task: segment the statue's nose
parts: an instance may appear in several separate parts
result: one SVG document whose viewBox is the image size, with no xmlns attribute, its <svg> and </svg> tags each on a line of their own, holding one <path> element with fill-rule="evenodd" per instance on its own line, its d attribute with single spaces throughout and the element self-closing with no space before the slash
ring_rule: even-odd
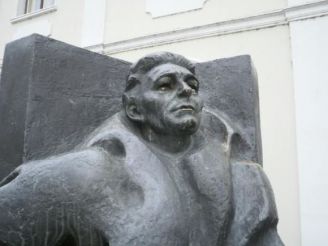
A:
<svg viewBox="0 0 328 246">
<path fill-rule="evenodd" d="M 193 94 L 193 90 L 186 82 L 182 81 L 181 81 L 180 85 L 179 94 L 181 96 L 185 96 L 189 97 Z"/>
</svg>

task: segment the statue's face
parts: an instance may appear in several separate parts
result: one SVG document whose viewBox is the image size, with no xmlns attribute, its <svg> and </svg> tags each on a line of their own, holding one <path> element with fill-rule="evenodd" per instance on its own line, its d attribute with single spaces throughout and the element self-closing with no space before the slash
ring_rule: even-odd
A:
<svg viewBox="0 0 328 246">
<path fill-rule="evenodd" d="M 201 112 L 203 105 L 203 103 L 198 94 L 199 83 L 197 79 L 190 71 L 183 67 L 171 64 L 165 64 L 155 67 L 146 74 L 141 84 L 139 102 L 139 109 L 144 118 L 143 123 L 151 127 L 154 131 L 165 134 L 180 134 L 189 135 L 195 133 L 199 126 L 201 118 Z"/>
</svg>

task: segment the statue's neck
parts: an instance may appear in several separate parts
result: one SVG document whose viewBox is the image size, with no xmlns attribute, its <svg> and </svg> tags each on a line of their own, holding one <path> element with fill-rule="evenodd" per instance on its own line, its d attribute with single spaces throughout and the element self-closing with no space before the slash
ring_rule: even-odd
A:
<svg viewBox="0 0 328 246">
<path fill-rule="evenodd" d="M 126 116 L 125 112 L 121 111 L 121 120 L 127 127 L 133 131 L 138 131 L 143 139 L 152 146 L 154 146 L 158 149 L 167 153 L 174 154 L 184 153 L 187 149 L 188 150 L 192 143 L 192 135 L 183 135 L 171 134 L 159 133 L 155 131 L 148 126 L 138 126 L 134 123 Z"/>
<path fill-rule="evenodd" d="M 159 149 L 168 153 L 175 154 L 184 152 L 190 147 L 191 143 L 191 135 L 178 135 L 180 136 L 161 133 L 156 132 L 149 127 L 145 127 L 141 129 L 141 134 L 144 139 L 149 143 L 154 145 L 155 146 Z"/>
</svg>

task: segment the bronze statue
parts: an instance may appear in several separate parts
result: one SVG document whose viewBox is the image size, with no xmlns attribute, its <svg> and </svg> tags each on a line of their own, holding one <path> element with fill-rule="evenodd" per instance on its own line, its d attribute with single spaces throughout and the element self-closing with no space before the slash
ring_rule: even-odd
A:
<svg viewBox="0 0 328 246">
<path fill-rule="evenodd" d="M 42 160 L 23 164 L 2 181 L 0 189 L 0 245 L 56 246 L 75 245 L 148 246 L 153 245 L 226 246 L 276 246 L 283 245 L 276 230 L 278 220 L 272 191 L 268 181 L 260 165 L 231 158 L 231 144 L 238 134 L 227 120 L 205 108 L 198 92 L 201 87 L 194 70 L 194 64 L 180 55 L 165 52 L 146 55 L 131 66 L 123 98 L 123 109 L 105 122 L 90 135 L 74 151 Z"/>
</svg>

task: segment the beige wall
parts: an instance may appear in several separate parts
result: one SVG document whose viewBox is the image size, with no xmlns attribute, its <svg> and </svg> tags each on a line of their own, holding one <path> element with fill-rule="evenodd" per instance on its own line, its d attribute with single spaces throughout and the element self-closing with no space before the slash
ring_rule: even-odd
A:
<svg viewBox="0 0 328 246">
<path fill-rule="evenodd" d="M 81 41 L 81 35 L 82 23 L 84 4 L 83 6 L 83 1 L 79 0 L 56 0 L 56 4 L 58 7 L 57 13 L 54 14 L 53 28 L 51 37 L 58 39 L 65 42 L 79 46 Z"/>
<path fill-rule="evenodd" d="M 208 0 L 204 5 L 201 11 L 198 10 L 174 15 L 156 18 L 153 19 L 150 14 L 145 12 L 146 0 L 119 0 L 107 0 L 107 17 L 106 28 L 105 43 L 113 42 L 151 34 L 158 33 L 185 28 L 197 26 L 223 21 L 256 15 L 278 9 L 284 8 L 287 4 L 285 0 L 261 0 L 263 1 L 253 0 L 242 1 L 238 0 Z"/>
<path fill-rule="evenodd" d="M 72 44 L 79 46 L 81 41 L 81 31 L 84 5 L 78 0 L 72 0 L 68 1 L 62 0 L 56 0 L 57 11 L 37 16 L 33 18 L 22 21 L 13 24 L 10 20 L 17 16 L 17 0 L 8 1 L 4 0 L 0 0 L 0 56 L 2 59 L 5 44 L 16 39 L 36 32 Z"/>
<path fill-rule="evenodd" d="M 4 51 L 5 44 L 11 41 L 11 37 L 13 32 L 13 30 L 9 21 L 13 16 L 15 16 L 17 8 L 17 4 L 16 1 L 10 1 L 0 0 L 0 59 L 2 59 Z"/>
<path fill-rule="evenodd" d="M 147 48 L 136 48 L 130 51 L 116 53 L 111 56 L 130 61 L 134 61 L 146 53 L 161 50 L 176 52 L 198 61 L 203 61 L 245 54 L 250 54 L 258 73 L 259 85 L 262 135 L 264 162 L 264 168 L 270 179 L 275 193 L 280 219 L 279 230 L 283 240 L 287 246 L 301 246 L 300 237 L 298 174 L 296 148 L 294 94 L 290 45 L 290 33 L 289 26 L 282 21 L 277 26 L 273 25 L 269 28 L 260 28 L 256 30 L 247 29 L 236 33 L 207 37 L 201 36 L 192 40 L 173 41 L 162 45 L 154 44 L 155 46 Z M 105 47 L 112 43 L 149 35 L 178 30 L 236 19 L 242 23 L 244 18 L 259 15 L 287 7 L 287 0 L 250 0 L 246 1 L 238 0 L 207 0 L 202 9 L 153 19 L 150 14 L 145 12 L 146 0 L 107 0 L 106 5 L 105 29 L 103 38 Z M 16 15 L 16 1 L 0 0 L 0 57 L 2 57 L 4 44 L 12 40 L 15 35 L 25 29 L 44 28 L 50 23 L 51 37 L 79 46 L 84 34 L 87 38 L 88 33 L 83 33 L 83 19 L 87 14 L 89 19 L 93 15 L 84 10 L 84 1 L 72 0 L 57 0 L 57 11 L 22 22 L 12 24 L 7 21 Z"/>
</svg>

